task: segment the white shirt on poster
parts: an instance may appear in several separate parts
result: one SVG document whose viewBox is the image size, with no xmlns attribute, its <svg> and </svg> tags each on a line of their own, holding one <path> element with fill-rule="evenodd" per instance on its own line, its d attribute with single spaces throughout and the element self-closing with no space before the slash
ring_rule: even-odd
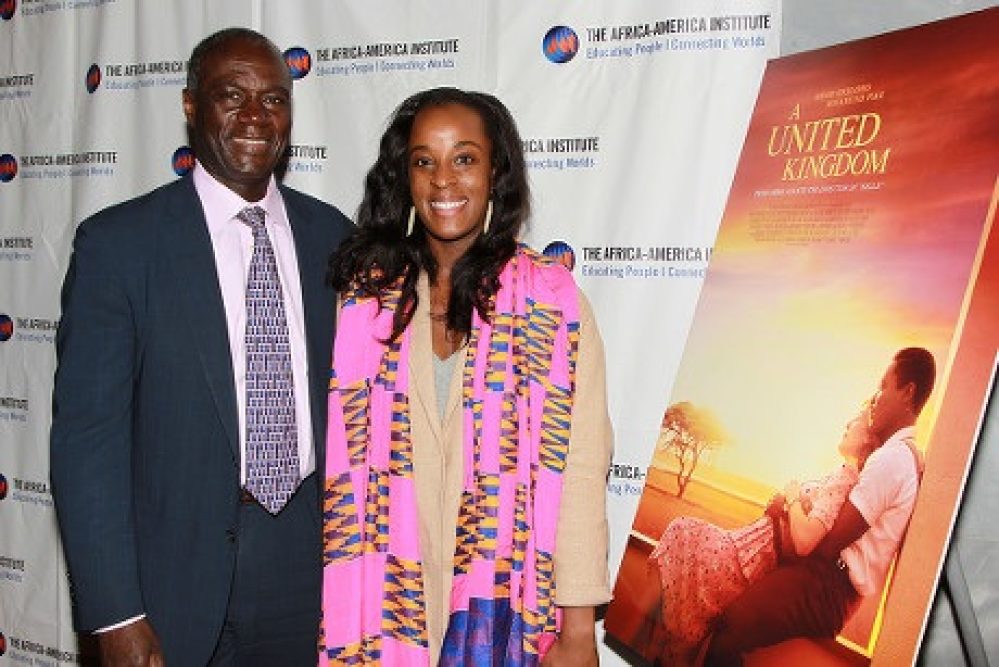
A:
<svg viewBox="0 0 999 667">
<path fill-rule="evenodd" d="M 849 500 L 869 524 L 869 529 L 841 552 L 841 558 L 848 568 L 851 582 L 859 594 L 867 596 L 877 592 L 884 580 L 889 566 L 899 548 L 913 510 L 919 483 L 919 473 L 912 445 L 916 430 L 910 426 L 899 430 L 869 457 L 860 473 L 858 481 L 850 493 Z"/>
</svg>

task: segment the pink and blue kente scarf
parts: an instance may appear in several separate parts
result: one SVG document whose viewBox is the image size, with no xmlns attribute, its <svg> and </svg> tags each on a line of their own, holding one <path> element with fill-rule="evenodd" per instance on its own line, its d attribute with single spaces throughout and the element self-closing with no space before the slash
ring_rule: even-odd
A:
<svg viewBox="0 0 999 667">
<path fill-rule="evenodd" d="M 578 294 L 569 272 L 523 246 L 503 269 L 490 323 L 475 314 L 463 369 L 464 487 L 456 534 L 449 621 L 439 665 L 453 666 L 536 666 L 553 641 L 561 618 L 555 606 L 554 553 L 563 471 L 566 465 L 579 334 Z M 399 292 L 383 298 L 380 310 L 377 300 L 348 293 L 338 322 L 329 403 L 328 448 L 324 503 L 324 616 L 320 639 L 320 665 L 371 665 L 427 667 L 429 656 L 410 426 L 409 379 L 410 330 L 386 345 Z"/>
</svg>

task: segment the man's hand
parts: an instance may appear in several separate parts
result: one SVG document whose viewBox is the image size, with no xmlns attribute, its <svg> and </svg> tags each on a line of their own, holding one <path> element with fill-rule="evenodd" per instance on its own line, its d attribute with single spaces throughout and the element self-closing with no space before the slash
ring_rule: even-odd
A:
<svg viewBox="0 0 999 667">
<path fill-rule="evenodd" d="M 165 667 L 165 660 L 161 651 L 158 639 L 147 619 L 143 618 L 125 626 L 98 634 L 97 638 L 100 651 L 101 663 L 102 667 Z"/>
<path fill-rule="evenodd" d="M 595 633 L 595 613 L 593 607 L 564 607 L 562 628 L 557 638 L 548 651 L 541 663 L 541 667 L 596 667 L 599 663 L 596 646 Z"/>
</svg>

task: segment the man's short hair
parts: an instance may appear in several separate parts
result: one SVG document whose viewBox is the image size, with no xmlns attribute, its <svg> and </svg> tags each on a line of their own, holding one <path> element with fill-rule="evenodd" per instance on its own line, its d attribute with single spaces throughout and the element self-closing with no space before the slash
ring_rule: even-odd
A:
<svg viewBox="0 0 999 667">
<path fill-rule="evenodd" d="M 204 59 L 216 49 L 232 40 L 238 40 L 263 45 L 276 54 L 278 58 L 283 60 L 283 55 L 274 43 L 262 34 L 251 29 L 240 27 L 232 27 L 220 30 L 206 37 L 197 44 L 192 51 L 188 64 L 186 88 L 193 93 L 197 91 Z"/>
<path fill-rule="evenodd" d="M 935 380 L 935 362 L 931 353 L 927 349 L 916 347 L 910 347 L 898 351 L 894 357 L 897 386 L 901 387 L 908 383 L 913 383 L 915 389 L 912 398 L 913 408 L 916 414 L 920 412 L 932 391 Z"/>
</svg>

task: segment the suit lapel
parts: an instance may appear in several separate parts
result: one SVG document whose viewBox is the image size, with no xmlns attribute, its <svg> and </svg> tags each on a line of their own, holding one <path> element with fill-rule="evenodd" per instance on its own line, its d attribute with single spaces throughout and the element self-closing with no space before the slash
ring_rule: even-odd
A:
<svg viewBox="0 0 999 667">
<path fill-rule="evenodd" d="M 164 213 L 168 224 L 164 225 L 168 251 L 172 256 L 174 289 L 187 310 L 189 322 L 196 327 L 190 342 L 196 349 L 210 390 L 234 455 L 239 459 L 237 406 L 226 319 L 216 270 L 214 254 L 202 206 L 190 176 L 177 183 L 175 195 L 168 204 Z"/>
<path fill-rule="evenodd" d="M 410 365 L 410 379 L 411 395 L 415 398 L 415 402 L 425 413 L 425 417 L 438 442 L 443 441 L 450 425 L 450 420 L 461 417 L 458 409 L 461 405 L 463 369 L 468 349 L 466 345 L 455 352 L 458 357 L 447 388 L 448 394 L 444 399 L 443 418 L 438 407 L 432 340 L 432 323 L 429 313 L 429 285 L 427 275 L 422 273 L 417 283 L 418 305 L 411 324 Z"/>
<path fill-rule="evenodd" d="M 429 425 L 437 442 L 442 441 L 442 427 L 436 400 L 436 391 L 434 378 L 431 321 L 429 315 L 429 288 L 428 279 L 425 273 L 421 273 L 417 285 L 418 305 L 411 322 L 409 366 L 410 374 L 409 383 L 413 409 L 422 409 L 425 414 L 425 420 Z"/>
<path fill-rule="evenodd" d="M 455 354 L 460 355 L 452 372 L 442 420 L 445 432 L 447 432 L 451 420 L 456 418 L 460 419 L 460 411 L 457 410 L 461 406 L 462 388 L 462 383 L 464 371 L 464 366 L 469 350 L 467 346 L 459 349 Z"/>
<path fill-rule="evenodd" d="M 286 189 L 282 188 L 285 206 L 294 238 L 300 278 L 309 371 L 310 403 L 317 472 L 321 477 L 325 471 L 325 443 L 327 416 L 327 398 L 333 337 L 333 324 L 335 317 L 335 300 L 331 290 L 325 286 L 329 249 L 320 237 L 313 233 L 315 222 L 309 218 Z"/>
</svg>

